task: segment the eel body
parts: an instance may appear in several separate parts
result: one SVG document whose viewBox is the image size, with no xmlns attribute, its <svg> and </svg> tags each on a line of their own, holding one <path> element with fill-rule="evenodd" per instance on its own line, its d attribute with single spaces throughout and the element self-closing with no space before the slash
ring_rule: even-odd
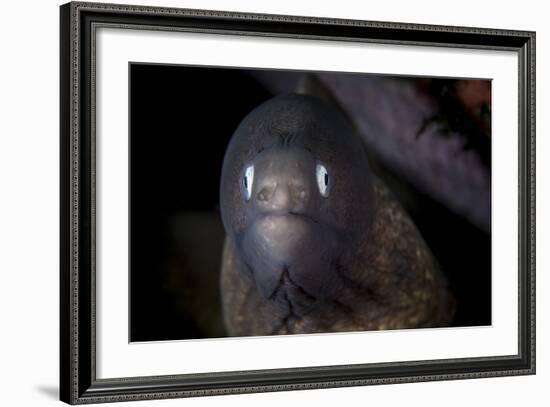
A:
<svg viewBox="0 0 550 407">
<path fill-rule="evenodd" d="M 341 112 L 316 97 L 291 94 L 273 98 L 252 111 L 237 128 L 228 147 L 224 161 L 220 191 L 220 207 L 227 236 L 222 261 L 221 286 L 224 319 L 229 334 L 237 336 L 374 330 L 448 326 L 452 319 L 455 305 L 443 273 L 413 222 L 385 185 L 372 173 L 364 149 L 352 126 Z"/>
</svg>

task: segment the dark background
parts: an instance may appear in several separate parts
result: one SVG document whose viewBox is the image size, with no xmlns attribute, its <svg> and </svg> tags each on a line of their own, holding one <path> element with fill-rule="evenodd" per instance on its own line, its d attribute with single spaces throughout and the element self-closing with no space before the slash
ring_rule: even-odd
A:
<svg viewBox="0 0 550 407">
<path fill-rule="evenodd" d="M 224 234 L 218 207 L 219 182 L 224 152 L 231 135 L 245 115 L 257 105 L 273 96 L 273 87 L 265 86 L 266 78 L 294 86 L 302 73 L 259 71 L 263 80 L 259 80 L 258 71 L 230 69 L 160 65 L 130 64 L 130 341 L 168 340 L 225 336 L 221 315 L 218 278 Z M 426 194 L 421 192 L 385 168 L 385 172 L 396 181 L 390 184 L 399 198 L 403 189 L 407 191 L 405 206 L 448 277 L 458 305 L 454 326 L 490 325 L 491 321 L 491 244 L 490 235 Z M 463 111 L 444 97 L 440 97 L 441 110 L 451 117 L 464 117 Z M 449 86 L 449 80 L 431 79 L 429 89 L 444 89 Z M 486 163 L 490 164 L 490 147 L 474 145 Z"/>
</svg>

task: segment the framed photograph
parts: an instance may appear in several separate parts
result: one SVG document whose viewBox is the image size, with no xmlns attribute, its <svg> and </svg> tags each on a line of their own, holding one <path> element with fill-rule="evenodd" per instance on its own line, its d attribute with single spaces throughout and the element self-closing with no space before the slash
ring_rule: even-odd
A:
<svg viewBox="0 0 550 407">
<path fill-rule="evenodd" d="M 61 151 L 60 400 L 75 404 L 516 375 L 535 374 L 535 32 L 503 30 L 73 2 L 61 6 Z"/>
</svg>

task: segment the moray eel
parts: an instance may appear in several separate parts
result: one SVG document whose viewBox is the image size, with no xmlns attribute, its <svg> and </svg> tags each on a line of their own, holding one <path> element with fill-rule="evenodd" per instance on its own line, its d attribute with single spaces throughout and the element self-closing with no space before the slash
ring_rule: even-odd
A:
<svg viewBox="0 0 550 407">
<path fill-rule="evenodd" d="M 258 106 L 243 119 L 231 139 L 224 158 L 220 191 L 220 208 L 227 237 L 222 262 L 221 285 L 224 319 L 229 335 L 238 336 L 391 329 L 447 326 L 454 314 L 454 301 L 438 265 L 414 224 L 397 201 L 371 170 L 361 141 L 344 114 L 318 98 L 304 95 L 291 94 L 276 97 Z"/>
</svg>

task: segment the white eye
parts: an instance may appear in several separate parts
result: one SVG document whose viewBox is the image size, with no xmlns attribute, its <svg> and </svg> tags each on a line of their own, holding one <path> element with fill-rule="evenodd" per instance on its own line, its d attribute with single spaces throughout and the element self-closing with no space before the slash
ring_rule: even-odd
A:
<svg viewBox="0 0 550 407">
<path fill-rule="evenodd" d="M 243 179 L 243 185 L 245 193 L 245 200 L 249 200 L 252 194 L 252 190 L 254 175 L 254 167 L 255 166 L 251 165 L 246 168 Z"/>
<path fill-rule="evenodd" d="M 323 197 L 327 197 L 329 193 L 329 177 L 328 172 L 326 168 L 323 164 L 318 163 L 316 166 L 316 178 L 318 187 L 320 192 Z"/>
</svg>

